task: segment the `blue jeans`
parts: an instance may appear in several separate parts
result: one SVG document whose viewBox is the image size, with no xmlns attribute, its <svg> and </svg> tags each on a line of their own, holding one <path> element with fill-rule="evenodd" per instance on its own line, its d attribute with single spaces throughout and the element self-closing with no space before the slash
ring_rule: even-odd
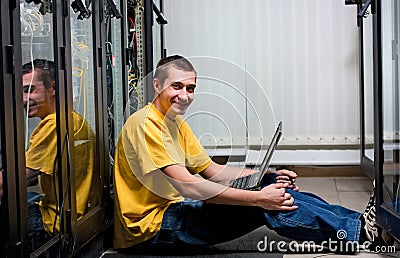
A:
<svg viewBox="0 0 400 258">
<path fill-rule="evenodd" d="M 271 211 L 256 207 L 226 205 L 214 204 L 190 200 L 173 204 L 165 211 L 160 232 L 146 243 L 151 244 L 186 244 L 200 246 L 206 246 L 225 242 L 242 236 L 264 225 L 275 231 L 282 236 L 301 241 L 312 241 L 317 244 L 330 240 L 339 241 L 358 241 L 361 227 L 360 213 L 341 206 L 329 204 L 319 197 L 311 193 L 299 192 L 289 189 L 285 190 L 294 197 L 294 202 L 299 208 L 293 211 Z M 268 183 L 275 182 L 275 176 L 271 175 Z M 338 236 L 339 232 L 343 233 Z"/>
</svg>

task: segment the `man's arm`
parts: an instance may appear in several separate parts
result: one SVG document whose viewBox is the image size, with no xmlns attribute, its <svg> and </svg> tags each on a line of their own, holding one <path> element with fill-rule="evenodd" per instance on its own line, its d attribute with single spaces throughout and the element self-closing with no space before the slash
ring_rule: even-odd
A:
<svg viewBox="0 0 400 258">
<path fill-rule="evenodd" d="M 229 166 L 225 165 L 221 165 L 214 162 L 211 162 L 210 166 L 199 174 L 205 178 L 214 182 L 221 182 L 241 177 L 258 172 L 260 172 L 258 170 L 254 170 L 236 167 Z"/>
<path fill-rule="evenodd" d="M 26 178 L 27 186 L 29 186 L 36 185 L 38 182 L 38 176 L 39 176 L 41 172 L 39 171 L 28 168 L 26 168 Z M 3 171 L 1 168 L 0 173 L 0 199 L 3 195 Z"/>
<path fill-rule="evenodd" d="M 294 201 L 293 197 L 289 194 L 285 192 L 285 188 L 289 185 L 284 183 L 280 183 L 272 184 L 258 191 L 250 191 L 231 188 L 191 174 L 183 165 L 176 164 L 165 167 L 161 169 L 168 179 L 184 197 L 186 197 L 197 200 L 202 200 L 206 202 L 231 205 L 252 206 L 257 206 L 269 210 L 294 210 L 298 207 L 293 205 Z"/>
<path fill-rule="evenodd" d="M 222 165 L 212 162 L 209 167 L 200 173 L 201 176 L 214 182 L 220 183 L 226 181 L 245 176 L 251 174 L 260 172 L 258 170 L 254 170 L 241 168 Z M 294 172 L 289 170 L 279 170 L 274 172 L 270 171 L 267 173 L 273 173 L 277 174 L 277 182 L 283 183 L 287 183 L 289 188 L 298 191 L 298 187 L 295 184 L 298 175 Z"/>
</svg>

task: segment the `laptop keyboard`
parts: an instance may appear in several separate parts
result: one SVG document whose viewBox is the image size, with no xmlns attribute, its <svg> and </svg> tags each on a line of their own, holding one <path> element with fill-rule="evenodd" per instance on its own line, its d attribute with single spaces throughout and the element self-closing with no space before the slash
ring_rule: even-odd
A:
<svg viewBox="0 0 400 258">
<path fill-rule="evenodd" d="M 232 180 L 230 184 L 230 187 L 234 188 L 243 189 L 252 188 L 250 187 L 256 186 L 258 179 L 258 174 L 260 173 L 254 173 L 256 174 L 252 174 L 242 177 Z"/>
</svg>

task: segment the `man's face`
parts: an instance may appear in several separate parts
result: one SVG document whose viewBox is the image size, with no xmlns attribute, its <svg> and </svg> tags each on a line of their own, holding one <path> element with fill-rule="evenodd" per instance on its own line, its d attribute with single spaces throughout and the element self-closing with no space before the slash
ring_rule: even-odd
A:
<svg viewBox="0 0 400 258">
<path fill-rule="evenodd" d="M 30 73 L 23 75 L 23 102 L 29 118 L 34 117 L 38 117 L 42 119 L 49 114 L 54 112 L 54 100 L 55 92 L 53 87 L 47 90 L 43 82 L 37 79 L 38 72 L 36 72 L 31 84 L 32 73 Z"/>
<path fill-rule="evenodd" d="M 196 85 L 196 76 L 194 72 L 189 72 L 178 69 L 174 67 L 170 67 L 168 70 L 168 76 L 161 87 L 156 88 L 157 93 L 159 93 L 158 97 L 160 102 L 161 113 L 166 115 L 173 120 L 176 115 L 183 115 L 186 111 L 188 107 L 192 102 L 194 98 L 194 93 Z M 155 80 L 156 85 L 159 80 Z"/>
</svg>

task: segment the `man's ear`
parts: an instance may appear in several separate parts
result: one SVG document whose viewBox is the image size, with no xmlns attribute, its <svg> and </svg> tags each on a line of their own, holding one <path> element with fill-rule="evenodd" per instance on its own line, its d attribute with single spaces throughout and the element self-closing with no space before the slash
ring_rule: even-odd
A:
<svg viewBox="0 0 400 258">
<path fill-rule="evenodd" d="M 157 95 L 161 93 L 162 87 L 161 83 L 160 82 L 156 77 L 154 80 L 153 78 L 153 84 L 154 90 Z"/>
<path fill-rule="evenodd" d="M 51 92 L 51 96 L 55 96 L 56 86 L 55 81 L 53 81 L 51 86 L 52 90 Z"/>
</svg>

